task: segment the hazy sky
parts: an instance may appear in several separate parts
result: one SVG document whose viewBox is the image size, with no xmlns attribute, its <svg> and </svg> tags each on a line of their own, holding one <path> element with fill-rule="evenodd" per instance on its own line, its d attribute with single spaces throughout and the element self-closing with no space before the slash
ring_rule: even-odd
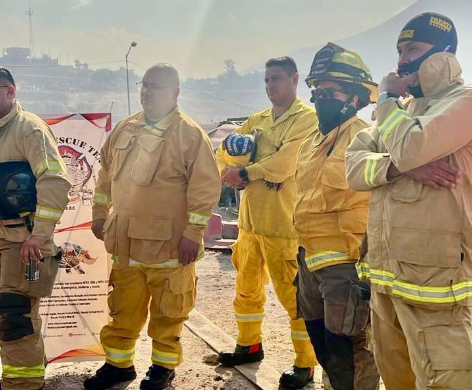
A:
<svg viewBox="0 0 472 390">
<path fill-rule="evenodd" d="M 132 40 L 139 44 L 133 49 L 129 57 L 132 62 L 146 68 L 157 62 L 170 62 L 176 66 L 183 77 L 204 77 L 217 75 L 223 71 L 223 60 L 230 58 L 236 62 L 236 67 L 240 70 L 275 56 L 283 55 L 299 48 L 310 46 L 345 37 L 365 30 L 381 23 L 412 4 L 414 0 L 199 0 L 30 0 L 33 12 L 34 46 L 37 55 L 43 52 L 60 59 L 62 64 L 72 64 L 75 57 L 90 64 L 103 63 L 92 66 L 116 68 L 124 65 L 124 57 Z M 12 46 L 29 47 L 28 18 L 25 13 L 28 7 L 28 0 L 0 0 L 2 7 L 2 33 L 0 37 L 0 49 Z M 139 74 L 141 69 L 131 64 Z"/>
</svg>

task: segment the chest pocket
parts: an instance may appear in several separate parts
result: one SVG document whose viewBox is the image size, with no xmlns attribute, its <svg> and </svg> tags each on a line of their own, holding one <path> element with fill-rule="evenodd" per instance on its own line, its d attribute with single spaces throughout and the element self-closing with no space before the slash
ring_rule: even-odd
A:
<svg viewBox="0 0 472 390">
<path fill-rule="evenodd" d="M 114 155 L 110 166 L 109 173 L 111 180 L 117 180 L 125 164 L 128 159 L 134 143 L 136 136 L 131 133 L 123 133 L 119 135 L 118 139 L 113 147 Z"/>
<path fill-rule="evenodd" d="M 323 209 L 326 211 L 331 211 L 343 208 L 346 195 L 346 190 L 349 188 L 346 180 L 345 169 L 345 163 L 343 158 L 336 156 L 331 156 L 325 163 L 322 169 L 320 179 L 322 186 L 322 191 L 324 202 Z"/>
<path fill-rule="evenodd" d="M 277 141 L 272 129 L 267 130 L 257 130 L 257 150 L 256 155 L 255 162 L 258 162 L 278 151 L 279 148 L 277 144 Z"/>
<path fill-rule="evenodd" d="M 151 134 L 144 134 L 139 137 L 137 142 L 139 146 L 139 153 L 131 173 L 133 181 L 140 186 L 149 186 L 154 179 L 165 144 L 165 139 Z"/>
<path fill-rule="evenodd" d="M 323 185 L 334 188 L 344 190 L 349 188 L 347 183 L 345 171 L 345 163 L 343 157 L 333 156 L 326 161 L 321 173 L 321 181 Z"/>
</svg>

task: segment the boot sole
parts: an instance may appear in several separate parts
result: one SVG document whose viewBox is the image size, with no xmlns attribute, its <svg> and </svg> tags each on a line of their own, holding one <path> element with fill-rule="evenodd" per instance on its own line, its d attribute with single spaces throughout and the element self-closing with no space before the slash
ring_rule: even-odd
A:
<svg viewBox="0 0 472 390">
<path fill-rule="evenodd" d="M 170 386 L 172 382 L 175 378 L 176 375 L 174 371 L 166 384 L 160 387 L 153 387 L 152 390 L 164 390 Z M 147 389 L 144 386 L 143 388 L 142 381 L 140 385 L 140 390 L 150 390 L 149 388 Z"/>
<path fill-rule="evenodd" d="M 105 385 L 101 384 L 93 385 L 86 386 L 84 382 L 84 389 L 87 390 L 103 390 L 108 389 L 118 384 L 132 381 L 136 379 L 137 377 L 137 373 L 135 372 L 126 377 L 124 375 L 124 377 L 119 380 L 118 380 L 111 384 Z"/>
<path fill-rule="evenodd" d="M 295 390 L 302 389 L 309 384 L 313 382 L 313 376 L 312 376 L 303 384 L 295 383 L 295 382 L 288 380 L 284 380 L 280 379 L 279 382 L 279 384 L 283 387 L 291 390 Z"/>
<path fill-rule="evenodd" d="M 260 356 L 257 356 L 249 358 L 245 358 L 245 360 L 243 361 L 226 361 L 223 359 L 218 358 L 218 363 L 219 363 L 223 366 L 228 367 L 232 367 L 240 365 L 249 364 L 259 362 L 263 360 L 264 359 L 264 355 Z M 246 356 L 250 356 L 250 353 L 249 355 Z"/>
</svg>

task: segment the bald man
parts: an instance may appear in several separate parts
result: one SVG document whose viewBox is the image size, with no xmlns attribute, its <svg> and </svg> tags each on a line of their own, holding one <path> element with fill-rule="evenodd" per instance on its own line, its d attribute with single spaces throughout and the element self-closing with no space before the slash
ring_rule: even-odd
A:
<svg viewBox="0 0 472 390">
<path fill-rule="evenodd" d="M 175 377 L 174 369 L 183 361 L 180 337 L 183 325 L 194 305 L 196 293 L 195 262 L 203 256 L 203 232 L 219 199 L 221 185 L 210 141 L 206 134 L 192 119 L 181 113 L 177 105 L 179 90 L 179 77 L 175 68 L 168 64 L 157 64 L 146 71 L 142 81 L 141 96 L 142 111 L 120 122 L 107 140 L 101 152 L 101 167 L 94 197 L 92 231 L 98 239 L 103 240 L 107 252 L 112 255 L 113 265 L 110 280 L 112 288 L 109 299 L 111 321 L 101 330 L 101 342 L 106 355 L 106 363 L 91 377 L 85 380 L 84 387 L 88 390 L 100 390 L 109 388 L 118 383 L 135 379 L 137 375 L 133 363 L 136 341 L 150 313 L 148 334 L 153 340 L 151 365 L 140 385 L 141 390 L 154 390 L 165 389 Z"/>
</svg>

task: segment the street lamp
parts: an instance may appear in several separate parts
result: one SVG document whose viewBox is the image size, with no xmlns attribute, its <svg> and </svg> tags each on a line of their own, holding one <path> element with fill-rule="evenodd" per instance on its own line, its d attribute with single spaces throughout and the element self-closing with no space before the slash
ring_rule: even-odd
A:
<svg viewBox="0 0 472 390">
<path fill-rule="evenodd" d="M 128 114 L 131 115 L 130 100 L 129 78 L 128 69 L 128 57 L 130 52 L 132 48 L 137 46 L 137 43 L 133 41 L 131 43 L 127 53 L 125 57 L 126 61 L 126 72 L 127 86 L 127 90 L 128 108 Z"/>
</svg>

